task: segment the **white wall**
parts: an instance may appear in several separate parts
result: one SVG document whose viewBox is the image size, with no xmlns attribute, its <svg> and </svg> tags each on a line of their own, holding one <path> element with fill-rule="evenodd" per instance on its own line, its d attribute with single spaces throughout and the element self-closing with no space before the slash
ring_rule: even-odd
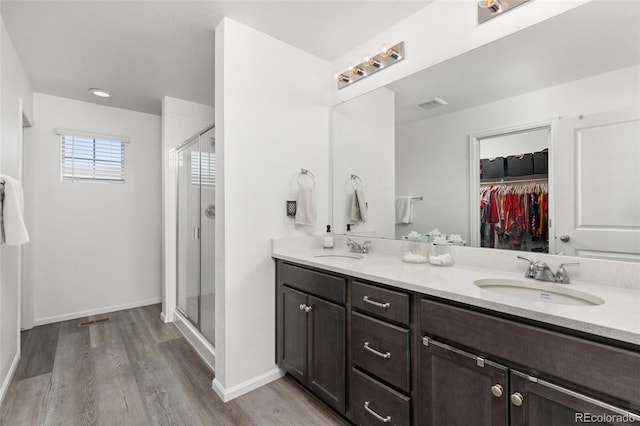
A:
<svg viewBox="0 0 640 426">
<path fill-rule="evenodd" d="M 35 134 L 35 197 L 37 204 L 34 224 L 39 240 L 35 250 L 35 294 L 34 313 L 36 325 L 158 302 L 161 294 L 161 135 L 161 121 L 159 116 L 109 107 L 36 93 L 34 97 L 34 106 L 37 119 Z M 60 168 L 60 137 L 54 134 L 54 128 L 62 128 L 131 137 L 131 143 L 125 145 L 125 183 L 110 183 L 62 182 Z"/>
<path fill-rule="evenodd" d="M 225 17 L 216 30 L 215 87 L 217 159 L 216 221 L 216 374 L 213 387 L 224 400 L 235 397 L 281 375 L 275 364 L 275 267 L 270 255 L 270 237 L 307 235 L 321 232 L 329 221 L 329 115 L 330 93 L 326 76 L 330 71 L 329 63 Z M 293 225 L 285 215 L 285 201 L 295 196 L 297 174 L 301 168 L 308 168 L 316 178 L 317 226 L 301 227 Z"/>
<path fill-rule="evenodd" d="M 369 207 L 367 222 L 354 224 L 351 229 L 355 234 L 386 238 L 395 238 L 395 216 L 394 212 L 395 184 L 395 93 L 387 88 L 381 88 L 333 108 L 332 144 L 333 204 L 333 220 L 334 232 L 342 234 L 346 232 L 346 226 L 354 191 L 350 177 L 353 173 L 361 178 L 367 203 Z"/>
<path fill-rule="evenodd" d="M 633 107 L 638 108 L 640 88 L 640 67 L 635 66 L 502 100 L 449 114 L 443 115 L 397 127 L 396 140 L 396 192 L 423 193 L 426 200 L 415 204 L 415 222 L 411 225 L 413 230 L 425 231 L 438 227 L 443 233 L 459 233 L 469 241 L 470 225 L 469 161 L 470 156 L 469 135 L 494 131 L 527 124 L 555 120 L 559 117 L 572 117 Z M 397 226 L 396 231 L 398 236 L 407 232 L 408 228 Z M 556 163 L 561 165 L 562 159 L 556 159 Z"/>
<path fill-rule="evenodd" d="M 189 138 L 205 128 L 212 125 L 214 120 L 214 111 L 212 107 L 166 96 L 162 100 L 162 243 L 163 258 L 162 279 L 163 308 L 162 312 L 163 320 L 167 322 L 172 322 L 174 318 L 173 314 L 176 306 L 176 204 L 177 200 L 176 183 L 176 149 Z"/>
<path fill-rule="evenodd" d="M 17 178 L 21 178 L 22 166 L 22 117 L 23 113 L 30 121 L 33 117 L 33 93 L 29 82 L 8 34 L 4 23 L 0 18 L 0 173 Z M 8 387 L 19 358 L 20 342 L 20 286 L 21 248 L 4 245 L 0 246 L 0 404 Z M 32 229 L 28 230 L 33 234 Z"/>
<path fill-rule="evenodd" d="M 331 81 L 332 93 L 332 101 L 334 105 L 390 83 L 517 31 L 586 3 L 591 0 L 535 0 L 512 10 L 481 25 L 477 24 L 477 0 L 437 0 L 332 62 L 332 70 L 341 72 L 347 69 L 348 63 L 360 63 L 364 55 L 379 52 L 383 44 L 392 45 L 405 40 L 406 55 L 404 60 L 386 69 L 338 91 L 335 80 Z M 329 80 L 334 72 L 324 77 Z"/>
</svg>

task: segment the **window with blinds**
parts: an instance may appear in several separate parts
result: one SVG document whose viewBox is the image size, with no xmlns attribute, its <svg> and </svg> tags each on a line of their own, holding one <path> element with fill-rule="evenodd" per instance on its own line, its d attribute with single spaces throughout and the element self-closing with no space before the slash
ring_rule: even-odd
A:
<svg viewBox="0 0 640 426">
<path fill-rule="evenodd" d="M 62 142 L 62 181 L 101 181 L 124 182 L 124 140 L 96 138 L 88 136 L 68 135 L 64 134 L 61 136 Z"/>
<path fill-rule="evenodd" d="M 191 181 L 193 186 L 201 185 L 207 187 L 215 187 L 215 153 L 209 152 L 200 152 L 196 151 L 191 153 Z"/>
</svg>

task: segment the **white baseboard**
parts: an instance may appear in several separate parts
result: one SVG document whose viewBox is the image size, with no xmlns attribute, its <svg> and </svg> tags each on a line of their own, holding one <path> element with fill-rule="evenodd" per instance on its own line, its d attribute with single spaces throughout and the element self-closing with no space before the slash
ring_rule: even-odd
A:
<svg viewBox="0 0 640 426">
<path fill-rule="evenodd" d="M 37 326 L 46 324 L 75 319 L 112 312 L 160 303 L 162 298 L 156 298 L 122 304 L 97 308 L 65 314 L 36 319 L 34 321 L 34 326 Z"/>
<path fill-rule="evenodd" d="M 169 323 L 174 322 L 174 315 L 170 313 L 165 313 L 163 310 L 160 315 L 161 320 L 165 323 Z"/>
<path fill-rule="evenodd" d="M 216 377 L 212 383 L 212 388 L 221 399 L 225 403 L 278 379 L 284 376 L 285 372 L 279 368 L 274 369 L 238 385 L 225 389 Z"/>
<path fill-rule="evenodd" d="M 18 365 L 20 358 L 20 354 L 18 351 L 15 355 L 7 375 L 4 379 L 2 385 L 0 389 L 0 407 L 2 403 L 11 383 Z"/>
<path fill-rule="evenodd" d="M 207 340 L 201 334 L 188 319 L 183 316 L 180 312 L 176 311 L 174 315 L 174 324 L 199 355 L 201 359 L 205 362 L 211 371 L 215 372 L 215 347 Z"/>
</svg>

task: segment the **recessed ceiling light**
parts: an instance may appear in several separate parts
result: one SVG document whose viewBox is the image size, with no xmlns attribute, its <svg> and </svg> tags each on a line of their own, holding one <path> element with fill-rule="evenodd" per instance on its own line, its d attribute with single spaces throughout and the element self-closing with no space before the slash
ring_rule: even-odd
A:
<svg viewBox="0 0 640 426">
<path fill-rule="evenodd" d="M 111 97 L 111 93 L 103 89 L 97 88 L 93 88 L 89 89 L 89 91 L 96 96 L 100 97 L 107 98 Z"/>
</svg>

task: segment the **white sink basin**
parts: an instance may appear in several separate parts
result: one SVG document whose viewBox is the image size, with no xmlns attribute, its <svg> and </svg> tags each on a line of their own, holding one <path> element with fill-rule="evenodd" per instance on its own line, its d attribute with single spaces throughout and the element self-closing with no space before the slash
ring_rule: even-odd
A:
<svg viewBox="0 0 640 426">
<path fill-rule="evenodd" d="M 346 251 L 332 250 L 327 250 L 323 251 L 315 252 L 311 256 L 325 264 L 338 267 L 349 268 L 355 266 L 365 258 L 365 255 L 360 253 L 354 253 Z"/>
<path fill-rule="evenodd" d="M 319 252 L 314 252 L 311 257 L 320 258 L 338 258 L 355 259 L 357 260 L 364 259 L 365 255 L 361 253 L 356 253 L 345 251 L 329 250 Z"/>
<path fill-rule="evenodd" d="M 498 279 L 480 279 L 473 282 L 479 288 L 503 295 L 513 297 L 539 302 L 554 304 L 582 306 L 595 306 L 603 304 L 604 300 L 594 295 L 571 288 L 571 284 L 567 285 L 549 283 L 540 281 L 528 280 Z"/>
</svg>

